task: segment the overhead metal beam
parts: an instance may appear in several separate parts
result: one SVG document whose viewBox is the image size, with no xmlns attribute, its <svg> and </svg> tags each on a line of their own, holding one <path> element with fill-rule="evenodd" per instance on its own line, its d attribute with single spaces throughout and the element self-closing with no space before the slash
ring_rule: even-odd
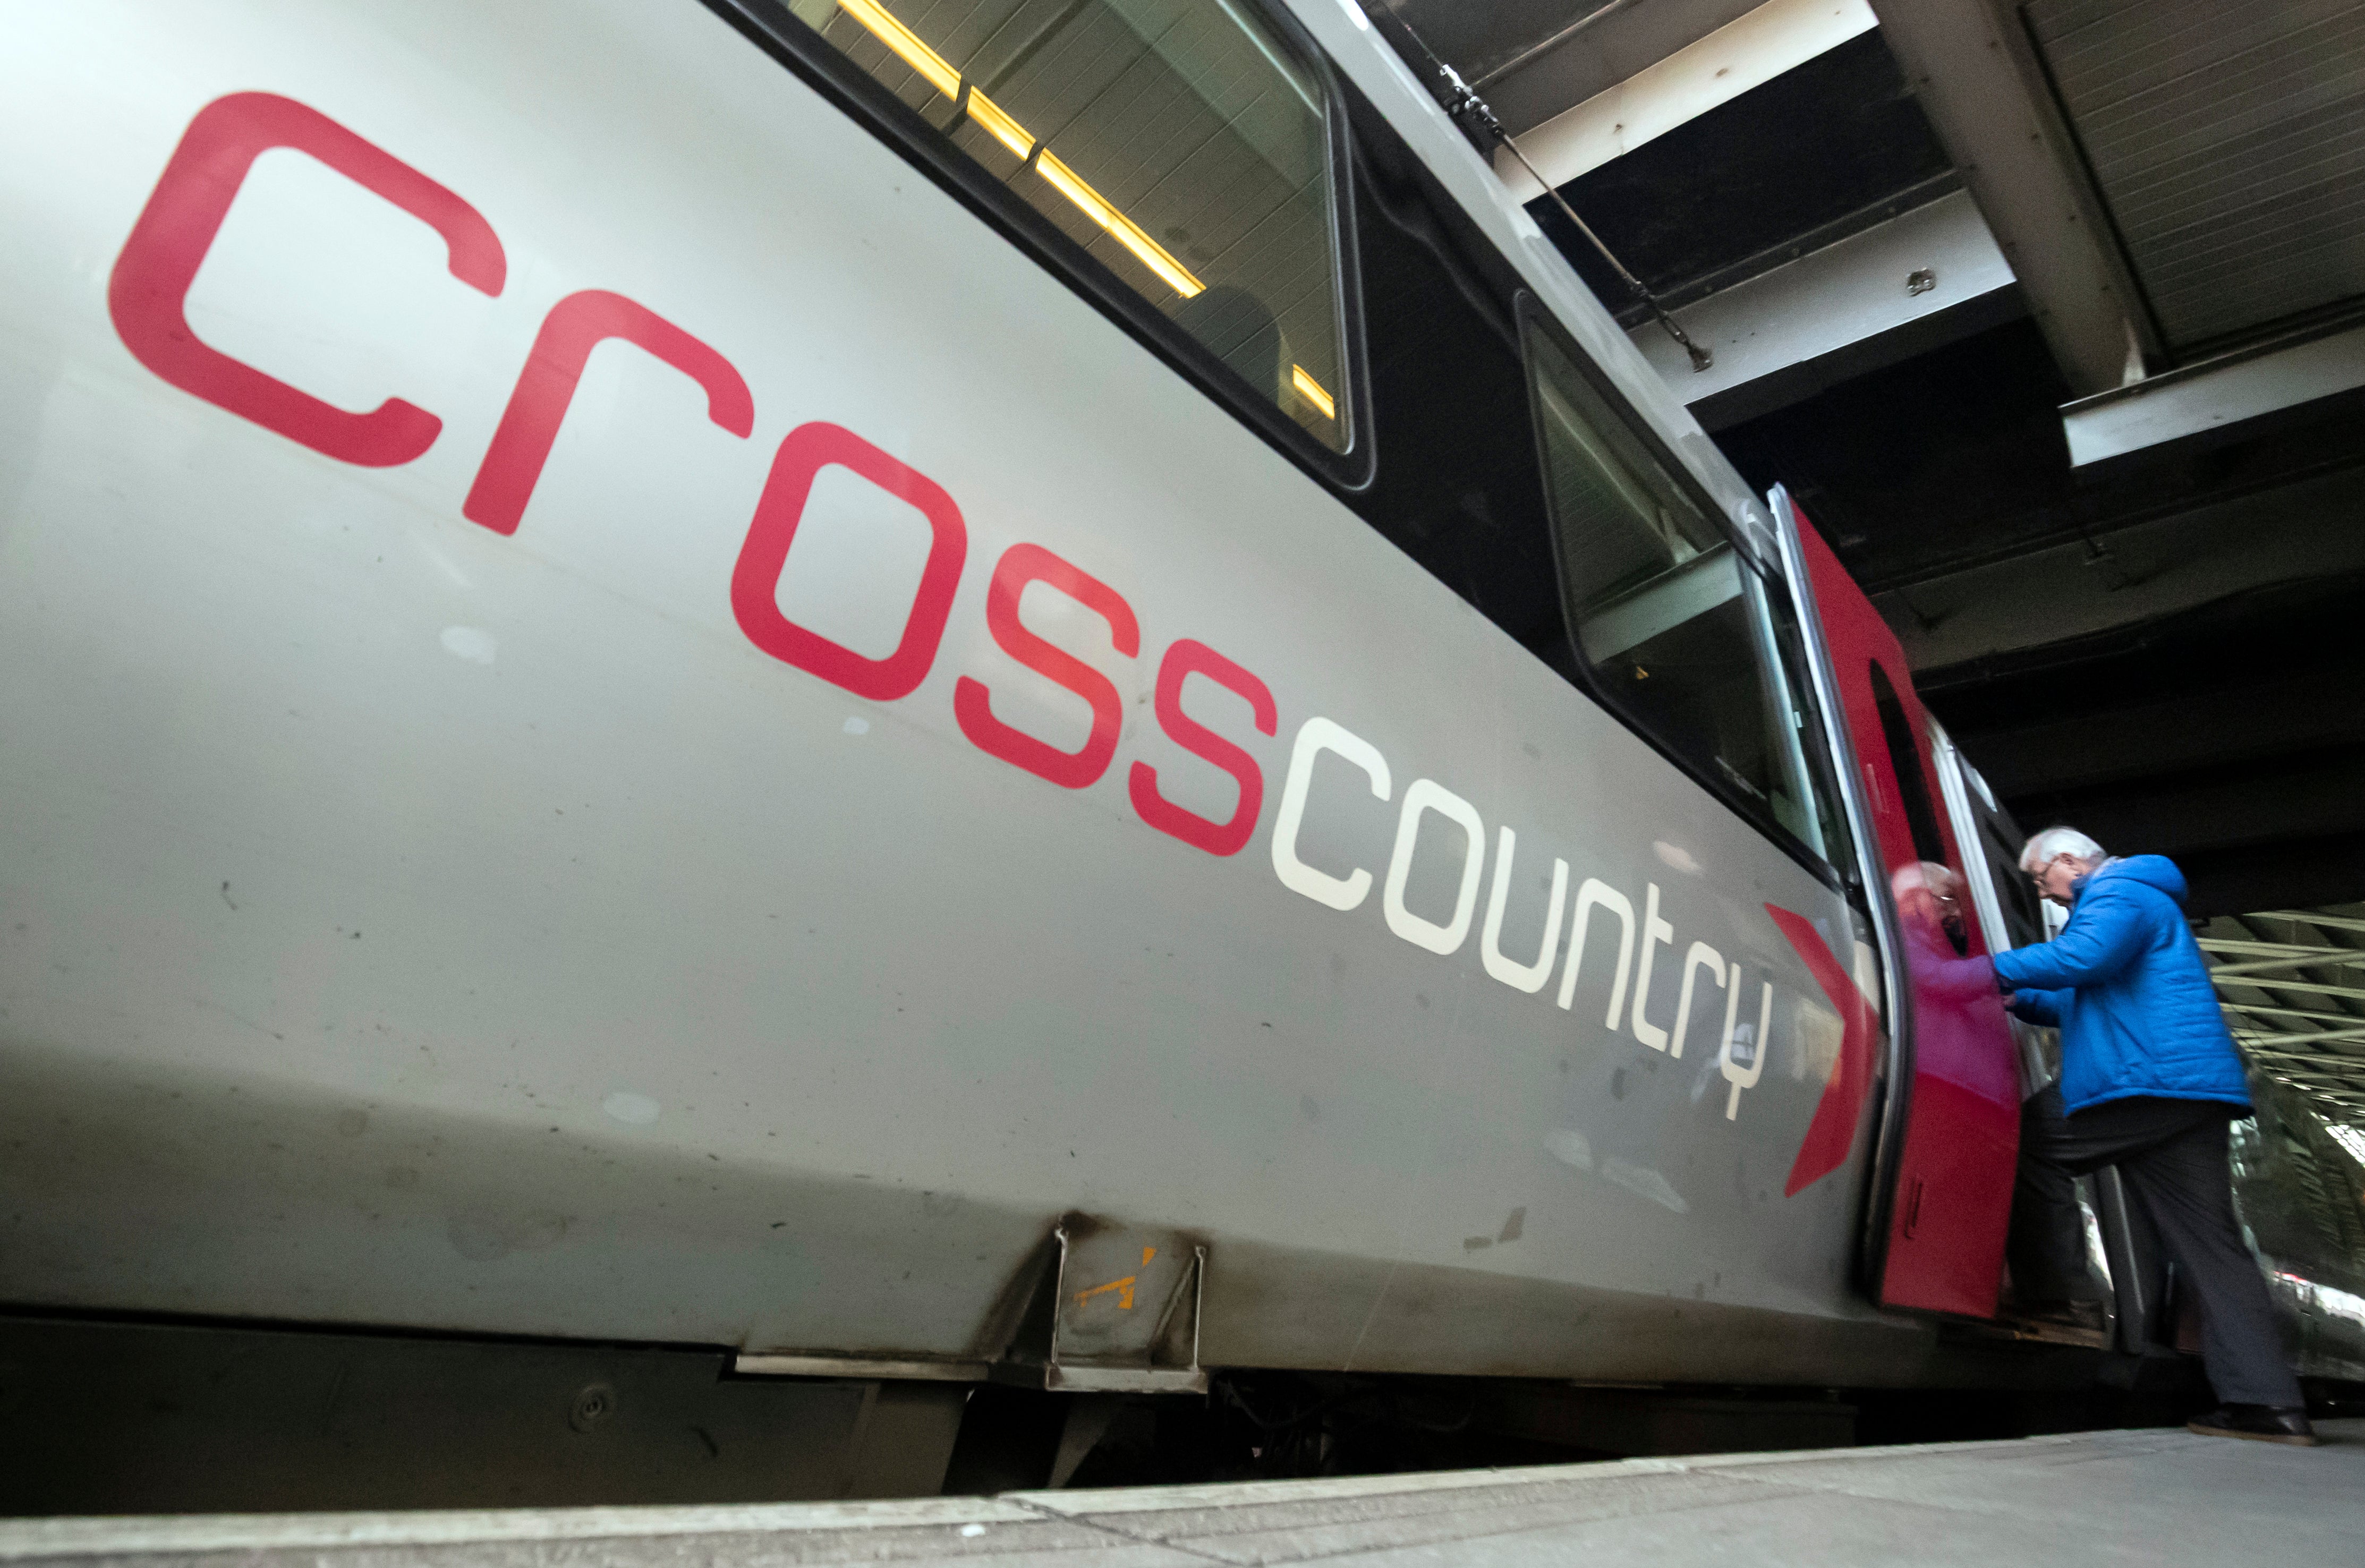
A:
<svg viewBox="0 0 2365 1568">
<path fill-rule="evenodd" d="M 2348 749 L 2329 754 L 2257 759 L 2232 772 L 2170 773 L 2145 779 L 2079 790 L 2043 791 L 2047 809 L 2079 824 L 2104 844 L 2142 844 L 2158 853 L 2178 856 L 2204 851 L 2263 847 L 2296 839 L 2365 834 L 2365 751 Z M 2333 896 L 2353 897 L 2365 887 L 2361 881 Z"/>
<path fill-rule="evenodd" d="M 2253 1043 L 2237 1037 L 2237 1043 L 2251 1056 L 2281 1073 L 2330 1082 L 2333 1087 L 2327 1092 L 2351 1095 L 2365 1094 L 2365 1088 L 2360 1088 L 2354 1080 L 2354 1071 L 2326 1070 L 2317 1065 L 2315 1058 L 2302 1057 L 2294 1058 L 2292 1053 L 2270 1048 L 2259 1049 Z M 2351 1068 L 2365 1064 L 2350 1063 Z"/>
<path fill-rule="evenodd" d="M 2061 409 L 2073 467 L 2099 464 L 2168 443 L 2216 435 L 2285 410 L 2365 386 L 2365 323 L 2312 337 L 2283 337 L 2071 402 Z"/>
<path fill-rule="evenodd" d="M 2365 953 L 2350 952 L 2343 957 L 2334 957 L 2329 951 L 2319 950 L 2307 955 L 2217 966 L 2211 970 L 2213 977 L 2222 981 L 2244 976 L 2309 968 L 2352 969 L 2365 968 Z"/>
<path fill-rule="evenodd" d="M 1550 185 L 1560 186 L 1856 36 L 1876 25 L 1866 0 L 1766 0 L 1757 7 L 1541 123 L 1519 133 L 1523 151 Z M 1545 190 L 1518 162 L 1500 150 L 1496 154 L 1496 172 L 1522 203 L 1541 196 Z"/>
<path fill-rule="evenodd" d="M 2301 1081 L 2270 1069 L 2269 1075 L 2273 1081 L 2303 1094 L 2322 1100 L 2345 1112 L 2365 1108 L 2365 1096 L 2348 1092 L 2327 1090 L 2314 1084 Z"/>
<path fill-rule="evenodd" d="M 1679 346 L 1653 324 L 1634 329 L 1630 337 L 1705 428 L 1716 430 L 1810 398 L 1823 388 L 2011 319 L 2023 309 L 2012 272 L 1967 193 L 1956 190 L 1674 311 L 1688 336 L 1713 352 L 1714 364 L 1696 374 Z"/>
<path fill-rule="evenodd" d="M 2303 1018 L 2323 1021 L 2343 1025 L 2359 1021 L 2359 1014 L 2344 1013 L 2332 1013 L 2245 1002 L 2221 998 L 2221 1006 L 2226 1011 L 2235 1013 Z"/>
<path fill-rule="evenodd" d="M 2315 981 L 2271 980 L 2246 976 L 2228 980 L 2228 984 L 2253 989 L 2277 991 L 2291 991 L 2365 1000 L 2365 989 L 2336 986 Z"/>
<path fill-rule="evenodd" d="M 2144 354 L 2161 351 L 2098 199 L 2081 173 L 2082 165 L 2013 8 L 1999 0 L 1869 0 L 1883 33 L 2029 298 L 2032 313 L 2074 392 L 2098 393 L 2142 375 Z"/>
<path fill-rule="evenodd" d="M 1581 35 L 1596 30 L 1637 4 L 1640 0 L 1605 0 L 1601 4 L 1545 38 L 1520 50 L 1513 57 L 1474 75 L 1470 85 L 1481 93 L 1566 45 Z"/>
<path fill-rule="evenodd" d="M 2344 943 L 2283 943 L 2259 939 L 2258 926 L 2266 918 L 2339 919 L 2295 913 L 2282 917 L 2240 916 L 2214 928 L 2242 932 L 2239 937 L 2209 935 L 2197 938 L 2209 956 L 2229 955 L 2244 961 L 2214 964 L 2210 973 L 2244 1056 L 2277 1081 L 2344 1107 L 2365 1092 L 2365 1017 L 2355 1012 L 2327 1012 L 2230 1001 L 2222 994 L 2228 990 L 2305 991 L 2353 998 L 2361 994 L 2352 990 L 2303 981 L 2282 981 L 2259 978 L 2259 970 L 2316 967 L 2354 968 L 2365 959 L 2365 950 Z"/>
<path fill-rule="evenodd" d="M 2351 1041 L 2365 1042 L 2365 1026 L 2313 1032 L 2286 1033 L 2247 1036 L 2246 1042 L 2255 1047 L 2277 1047 Z M 2279 1053 L 2289 1059 L 2322 1064 L 2365 1066 L 2365 1054 L 2308 1051 L 2295 1052 L 2284 1051 Z"/>
<path fill-rule="evenodd" d="M 2365 745 L 2365 669 L 2336 666 L 2282 678 L 2268 687 L 2204 688 L 2102 712 L 2074 702 L 2059 712 L 2029 711 L 2024 722 L 1977 732 L 1977 756 L 1981 772 L 2001 794 L 2017 796 L 2039 790 L 2076 790 L 2154 777 L 2167 772 L 2271 759 L 2304 751 Z"/>
<path fill-rule="evenodd" d="M 2204 937 L 2197 939 L 2197 945 L 2206 953 L 2225 953 L 2321 961 L 2328 952 L 2343 958 L 2365 961 L 2365 948 L 2328 948 L 2321 945 L 2298 945 Z M 2214 972 L 2227 972 L 2222 969 Z"/>
<path fill-rule="evenodd" d="M 2254 919 L 2274 919 L 2315 924 L 2321 927 L 2365 933 L 2365 919 L 2333 915 L 2323 913 L 2302 910 L 2261 911 L 2248 917 Z"/>
<path fill-rule="evenodd" d="M 2335 470 L 2274 487 L 2219 498 L 2116 530 L 2094 542 L 2069 539 L 1918 580 L 1906 588 L 1876 587 L 1873 601 L 1899 633 L 1915 670 L 1940 668 L 2163 616 L 2260 586 L 2365 569 L 2365 495 L 2354 470 Z"/>
<path fill-rule="evenodd" d="M 1644 0 L 1641 3 L 1595 11 L 1575 30 L 1567 29 L 1496 65 L 1480 66 L 1475 84 L 1507 126 L 1518 135 L 1633 76 L 1754 9 L 1763 0 Z M 1373 0 L 1395 9 L 1407 6 L 1482 10 L 1464 0 Z M 1497 16 L 1509 8 L 1493 7 Z"/>
<path fill-rule="evenodd" d="M 2348 1094 L 2324 1090 L 2310 1084 L 2297 1081 L 2270 1070 L 2269 1076 L 2271 1080 L 2304 1095 L 2323 1101 L 2342 1112 L 2353 1112 L 2365 1107 L 2365 1095 Z"/>
<path fill-rule="evenodd" d="M 2238 1042 L 2246 1047 L 2244 1053 L 2257 1065 L 2282 1077 L 2285 1081 L 2303 1083 L 2316 1092 L 2336 1096 L 2359 1097 L 2365 1095 L 2349 1074 L 2337 1071 L 2320 1072 L 2305 1066 L 2294 1066 L 2274 1051 L 2247 1048 L 2247 1042 Z"/>
</svg>

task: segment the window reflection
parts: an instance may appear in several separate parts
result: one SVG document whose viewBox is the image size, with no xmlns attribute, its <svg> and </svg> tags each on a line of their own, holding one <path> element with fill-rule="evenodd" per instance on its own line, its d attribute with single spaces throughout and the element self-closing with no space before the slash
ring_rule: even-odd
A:
<svg viewBox="0 0 2365 1568">
<path fill-rule="evenodd" d="M 1211 351 L 1259 396 L 1335 451 L 1349 446 L 1325 99 L 1317 80 L 1259 20 L 1223 0 L 794 0 L 790 10 Z"/>
<path fill-rule="evenodd" d="M 1802 686 L 1787 678 L 1777 637 L 1779 622 L 1764 581 L 1683 487 L 1676 485 L 1550 334 L 1531 325 L 1528 341 L 1547 488 L 1577 648 L 1608 699 L 1668 747 L 1713 776 L 1813 852 L 1829 858 L 1838 846 L 1837 806 L 1808 752 L 1821 738 Z"/>
</svg>

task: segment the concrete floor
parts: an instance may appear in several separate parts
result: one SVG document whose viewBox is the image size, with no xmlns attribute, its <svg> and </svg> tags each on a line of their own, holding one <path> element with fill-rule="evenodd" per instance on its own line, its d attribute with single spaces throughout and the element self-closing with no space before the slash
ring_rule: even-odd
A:
<svg viewBox="0 0 2365 1568">
<path fill-rule="evenodd" d="M 2309 1450 L 2150 1429 L 2006 1441 L 1626 1462 L 1508 1471 L 834 1505 L 0 1521 L 0 1563 L 154 1568 L 770 1568 L 774 1565 L 938 1562 L 1180 1568 L 1187 1564 L 1535 1564 L 1966 1565 L 2275 1563 L 2276 1568 L 2365 1564 L 2365 1419 L 2324 1423 L 2325 1447 Z"/>
</svg>

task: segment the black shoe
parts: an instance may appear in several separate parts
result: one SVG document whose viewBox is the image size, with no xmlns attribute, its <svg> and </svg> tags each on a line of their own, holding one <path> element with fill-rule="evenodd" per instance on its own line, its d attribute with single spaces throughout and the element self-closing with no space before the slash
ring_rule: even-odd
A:
<svg viewBox="0 0 2365 1568">
<path fill-rule="evenodd" d="M 2321 1440 L 2314 1432 L 2303 1407 L 2275 1407 L 2258 1405 L 2230 1404 L 2187 1422 L 2189 1430 L 2202 1435 L 2237 1438 L 2297 1446 L 2318 1446 Z"/>
</svg>

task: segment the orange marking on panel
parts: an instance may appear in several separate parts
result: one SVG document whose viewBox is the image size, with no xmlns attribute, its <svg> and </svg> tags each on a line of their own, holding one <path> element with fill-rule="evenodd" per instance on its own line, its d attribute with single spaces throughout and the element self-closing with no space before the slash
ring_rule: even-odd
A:
<svg viewBox="0 0 2365 1568">
<path fill-rule="evenodd" d="M 1094 1296 L 1113 1291 L 1118 1293 L 1118 1305 L 1121 1310 L 1132 1310 L 1134 1304 L 1134 1296 L 1138 1276 L 1127 1276 L 1118 1280 L 1078 1293 L 1077 1299 L 1080 1307 Z"/>
</svg>

